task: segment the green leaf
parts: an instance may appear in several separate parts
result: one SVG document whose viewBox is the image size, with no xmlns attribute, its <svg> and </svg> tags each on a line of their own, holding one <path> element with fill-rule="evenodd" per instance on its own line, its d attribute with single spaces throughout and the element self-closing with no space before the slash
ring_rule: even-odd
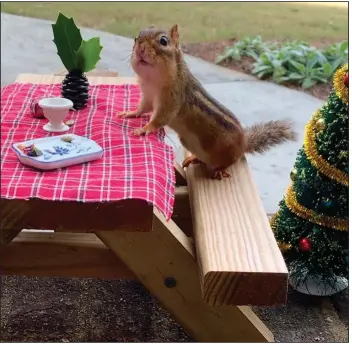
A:
<svg viewBox="0 0 352 344">
<path fill-rule="evenodd" d="M 289 76 L 281 76 L 277 77 L 277 82 L 280 83 L 287 81 L 290 81 L 291 80 Z"/>
<path fill-rule="evenodd" d="M 229 59 L 237 60 L 240 59 L 241 56 L 239 48 L 238 48 L 236 44 L 235 46 L 229 47 L 225 49 L 224 53 L 216 58 L 215 63 L 217 64 Z"/>
<path fill-rule="evenodd" d="M 340 52 L 344 54 L 346 51 L 347 53 L 348 45 L 348 41 L 344 41 L 342 42 L 341 43 L 340 48 Z"/>
<path fill-rule="evenodd" d="M 284 75 L 285 77 L 286 71 L 283 67 L 279 67 L 281 68 L 276 69 L 273 74 L 273 76 L 272 76 L 274 81 L 279 83 L 279 81 Z"/>
<path fill-rule="evenodd" d="M 316 76 L 314 76 L 313 79 L 314 80 L 318 81 L 322 83 L 327 83 L 327 79 L 322 77 Z"/>
<path fill-rule="evenodd" d="M 222 62 L 226 59 L 226 57 L 222 55 L 219 55 L 215 60 L 215 64 L 218 64 Z"/>
<path fill-rule="evenodd" d="M 256 75 L 259 79 L 262 79 L 263 77 L 269 75 L 267 74 L 271 74 L 265 71 L 263 71 L 259 73 Z"/>
<path fill-rule="evenodd" d="M 310 78 L 306 78 L 303 82 L 302 84 L 302 88 L 306 89 L 311 87 L 316 84 L 316 82 Z"/>
<path fill-rule="evenodd" d="M 216 64 L 218 64 L 224 61 L 224 59 L 225 61 L 227 57 L 223 55 L 220 55 L 216 58 L 215 63 Z"/>
<path fill-rule="evenodd" d="M 318 61 L 318 60 L 317 56 L 311 55 L 307 57 L 309 58 L 308 59 L 306 67 L 307 70 L 310 71 L 312 70 Z"/>
<path fill-rule="evenodd" d="M 271 64 L 267 53 L 262 53 L 259 58 L 258 60 L 263 64 L 269 64 L 269 65 Z"/>
<path fill-rule="evenodd" d="M 321 65 L 319 66 L 323 66 L 326 63 L 328 63 L 328 61 L 326 57 L 320 52 L 318 52 L 317 55 L 317 60 L 318 60 L 317 62 Z"/>
<path fill-rule="evenodd" d="M 341 59 L 336 59 L 338 60 L 333 61 L 331 64 L 333 71 L 335 72 L 337 69 L 339 67 L 343 64 Z"/>
<path fill-rule="evenodd" d="M 248 50 L 246 53 L 247 56 L 251 57 L 256 60 L 258 59 L 258 56 L 255 51 L 251 50 Z"/>
<path fill-rule="evenodd" d="M 280 60 L 274 59 L 272 60 L 272 64 L 275 70 L 280 68 L 282 66 L 282 62 Z"/>
<path fill-rule="evenodd" d="M 303 74 L 304 74 L 305 70 L 305 66 L 302 64 L 292 60 L 290 62 L 292 66 L 296 68 L 297 70 L 298 71 Z"/>
<path fill-rule="evenodd" d="M 269 71 L 273 69 L 270 66 L 266 65 L 260 65 L 258 66 L 257 66 L 253 69 L 252 74 L 256 74 L 261 72 L 264 71 Z"/>
<path fill-rule="evenodd" d="M 229 53 L 228 57 L 229 57 L 234 60 L 239 60 L 241 58 L 241 54 L 240 50 L 236 47 L 233 47 Z"/>
<path fill-rule="evenodd" d="M 76 68 L 75 53 L 79 48 L 82 42 L 82 39 L 80 31 L 75 24 L 72 18 L 68 18 L 60 12 L 59 13 L 56 23 L 51 25 L 52 27 L 54 38 L 53 42 L 56 44 L 57 49 L 57 53 L 65 67 L 69 72 L 73 69 Z"/>
<path fill-rule="evenodd" d="M 97 63 L 100 59 L 100 53 L 103 48 L 100 44 L 100 37 L 94 37 L 85 42 L 83 39 L 82 43 L 77 52 L 76 55 L 77 66 L 80 71 L 84 72 L 88 72 L 93 69 L 94 69 Z"/>
<path fill-rule="evenodd" d="M 297 73 L 292 73 L 288 75 L 288 80 L 300 80 L 304 78 L 305 77 Z"/>
<path fill-rule="evenodd" d="M 332 66 L 331 67 L 330 62 L 329 64 L 328 62 L 324 64 L 323 66 L 324 74 L 327 76 L 325 77 L 330 77 L 332 75 L 333 71 Z"/>
</svg>

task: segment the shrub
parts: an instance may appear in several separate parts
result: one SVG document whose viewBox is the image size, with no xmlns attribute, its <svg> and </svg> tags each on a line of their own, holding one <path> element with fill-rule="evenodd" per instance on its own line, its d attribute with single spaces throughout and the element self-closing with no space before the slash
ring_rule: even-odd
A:
<svg viewBox="0 0 352 344">
<path fill-rule="evenodd" d="M 252 39 L 247 37 L 237 43 L 232 47 L 227 48 L 223 54 L 217 58 L 216 63 L 220 63 L 226 60 L 238 60 L 243 56 L 251 56 L 254 60 L 252 74 L 261 79 L 266 78 L 271 78 L 278 84 L 286 82 L 300 85 L 304 88 L 309 88 L 318 83 L 327 83 L 338 68 L 347 62 L 348 58 L 348 41 L 344 41 L 336 44 L 332 44 L 321 50 L 309 45 L 307 42 L 300 41 L 286 42 L 282 44 L 270 43 L 263 42 L 259 35 Z"/>
</svg>

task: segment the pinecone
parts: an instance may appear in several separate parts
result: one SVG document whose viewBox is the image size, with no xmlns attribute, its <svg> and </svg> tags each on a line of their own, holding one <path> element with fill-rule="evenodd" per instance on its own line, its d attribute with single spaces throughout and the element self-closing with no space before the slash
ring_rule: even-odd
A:
<svg viewBox="0 0 352 344">
<path fill-rule="evenodd" d="M 62 97 L 69 99 L 74 103 L 73 108 L 77 110 L 83 108 L 87 106 L 88 97 L 89 85 L 87 78 L 79 69 L 75 69 L 68 73 L 62 83 L 62 92 L 61 90 Z"/>
</svg>

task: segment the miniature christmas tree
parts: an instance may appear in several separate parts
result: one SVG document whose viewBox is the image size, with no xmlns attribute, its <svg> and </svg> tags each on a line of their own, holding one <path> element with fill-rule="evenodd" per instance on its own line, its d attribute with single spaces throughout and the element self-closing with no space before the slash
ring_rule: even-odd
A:
<svg viewBox="0 0 352 344">
<path fill-rule="evenodd" d="M 280 248 L 287 263 L 290 275 L 290 283 L 297 290 L 307 294 L 321 295 L 331 295 L 347 287 L 348 267 L 348 150 L 349 131 L 348 108 L 348 65 L 346 64 L 335 72 L 333 83 L 333 88 L 326 103 L 318 110 L 314 114 L 306 126 L 303 148 L 299 152 L 293 169 L 291 173 L 291 183 L 288 188 L 285 198 L 280 202 L 280 208 L 270 221 Z"/>
<path fill-rule="evenodd" d="M 73 18 L 68 18 L 60 12 L 59 14 L 56 23 L 52 25 L 54 37 L 54 42 L 57 48 L 57 53 L 68 72 L 62 84 L 62 96 L 72 101 L 75 109 L 80 109 L 86 107 L 88 99 L 89 83 L 84 73 L 94 69 L 97 63 L 100 59 L 100 53 L 103 47 L 100 44 L 100 40 L 97 36 L 86 41 L 82 39 L 80 31 L 75 24 Z"/>
</svg>

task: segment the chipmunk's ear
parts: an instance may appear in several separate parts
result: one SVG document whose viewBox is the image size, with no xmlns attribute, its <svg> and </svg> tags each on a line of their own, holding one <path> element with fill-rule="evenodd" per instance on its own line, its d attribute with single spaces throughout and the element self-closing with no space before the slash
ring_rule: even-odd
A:
<svg viewBox="0 0 352 344">
<path fill-rule="evenodd" d="M 179 41 L 178 25 L 176 24 L 171 28 L 170 32 L 170 36 L 173 41 L 177 46 Z"/>
</svg>

